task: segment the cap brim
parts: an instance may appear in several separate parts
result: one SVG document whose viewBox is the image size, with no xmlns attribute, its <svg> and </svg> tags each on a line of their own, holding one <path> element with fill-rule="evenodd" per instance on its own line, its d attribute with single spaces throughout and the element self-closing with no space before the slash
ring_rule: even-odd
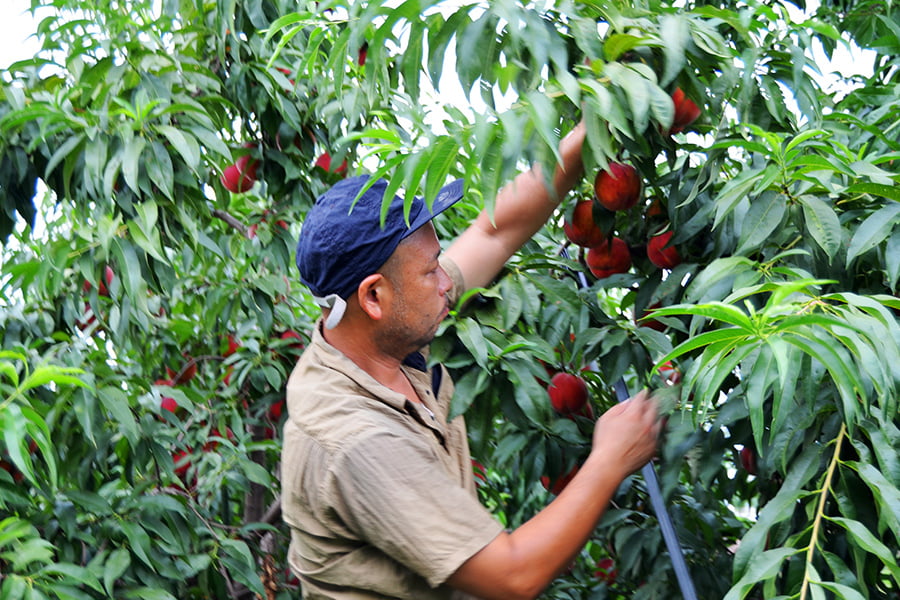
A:
<svg viewBox="0 0 900 600">
<path fill-rule="evenodd" d="M 405 237 L 412 233 L 461 199 L 464 193 L 464 179 L 457 179 L 440 189 L 433 202 L 430 211 L 426 205 L 411 222 L 407 233 L 402 237 Z"/>
</svg>

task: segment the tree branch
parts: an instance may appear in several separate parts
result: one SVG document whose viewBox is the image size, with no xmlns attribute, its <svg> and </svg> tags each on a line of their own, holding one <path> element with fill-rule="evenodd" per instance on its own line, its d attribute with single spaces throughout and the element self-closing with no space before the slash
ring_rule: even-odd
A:
<svg viewBox="0 0 900 600">
<path fill-rule="evenodd" d="M 224 221 L 232 227 L 241 232 L 241 234 L 247 237 L 249 228 L 236 218 L 225 211 L 218 209 L 214 209 L 212 212 L 213 216 Z"/>
</svg>

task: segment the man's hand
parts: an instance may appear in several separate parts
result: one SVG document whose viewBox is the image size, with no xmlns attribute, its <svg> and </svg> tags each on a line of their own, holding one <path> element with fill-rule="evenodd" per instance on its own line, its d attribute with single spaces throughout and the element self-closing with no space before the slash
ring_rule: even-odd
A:
<svg viewBox="0 0 900 600">
<path fill-rule="evenodd" d="M 463 232 L 450 246 L 445 253 L 459 268 L 467 289 L 488 285 L 513 254 L 539 230 L 554 213 L 560 201 L 583 177 L 582 149 L 586 133 L 586 125 L 581 121 L 561 142 L 559 148 L 562 163 L 556 166 L 552 179 L 552 189 L 548 189 L 539 165 L 519 174 L 514 180 L 503 187 L 498 194 L 492 215 L 483 210 L 470 227 Z"/>
<path fill-rule="evenodd" d="M 622 480 L 648 462 L 655 452 L 661 425 L 656 404 L 647 391 L 642 391 L 627 401 L 608 410 L 596 423 L 592 454 L 572 480 L 554 501 L 534 517 L 510 534 L 502 533 L 487 546 L 463 564 L 447 582 L 452 586 L 488 600 L 532 599 L 537 597 L 550 581 L 569 565 L 579 550 L 583 547 Z"/>
<path fill-rule="evenodd" d="M 613 468 L 619 470 L 621 477 L 626 477 L 646 464 L 656 452 L 662 423 L 657 404 L 648 391 L 644 389 L 628 400 L 609 409 L 596 422 L 593 439 L 593 449 L 587 461 L 602 461 L 606 469 Z"/>
</svg>

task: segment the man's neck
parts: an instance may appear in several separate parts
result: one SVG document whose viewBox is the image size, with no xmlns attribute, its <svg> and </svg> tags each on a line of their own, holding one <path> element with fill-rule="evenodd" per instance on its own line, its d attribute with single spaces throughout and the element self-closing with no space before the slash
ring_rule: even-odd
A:
<svg viewBox="0 0 900 600">
<path fill-rule="evenodd" d="M 401 368 L 403 359 L 383 352 L 366 336 L 354 335 L 354 329 L 351 323 L 343 323 L 337 327 L 330 330 L 322 327 L 321 332 L 326 342 L 342 353 L 358 367 L 367 373 L 384 386 L 403 394 L 412 401 L 419 401 L 418 397 Z"/>
</svg>

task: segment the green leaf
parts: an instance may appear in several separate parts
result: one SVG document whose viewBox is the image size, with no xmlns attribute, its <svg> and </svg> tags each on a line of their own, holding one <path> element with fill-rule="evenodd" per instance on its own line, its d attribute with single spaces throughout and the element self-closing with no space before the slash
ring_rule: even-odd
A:
<svg viewBox="0 0 900 600">
<path fill-rule="evenodd" d="M 147 587 L 137 587 L 128 589 L 123 596 L 128 599 L 151 600 L 177 600 L 176 598 L 164 590 Z"/>
<path fill-rule="evenodd" d="M 132 552 L 145 564 L 152 569 L 155 567 L 149 557 L 149 553 L 151 548 L 151 541 L 146 531 L 137 523 L 124 520 L 119 523 L 119 525 L 129 541 L 129 546 Z"/>
<path fill-rule="evenodd" d="M 732 178 L 724 185 L 715 199 L 716 211 L 716 215 L 712 226 L 715 230 L 727 216 L 732 213 L 739 202 L 747 198 L 749 193 L 763 176 L 765 172 L 758 170 L 744 169 L 741 173 Z"/>
<path fill-rule="evenodd" d="M 810 493 L 802 489 L 810 479 L 816 475 L 823 448 L 819 445 L 808 445 L 797 459 L 792 462 L 784 482 L 774 497 L 767 502 L 759 512 L 756 521 L 743 537 L 734 557 L 734 577 L 751 581 L 747 576 L 750 563 L 755 560 L 766 546 L 769 533 L 772 527 L 787 520 L 791 519 L 797 506 L 798 500 Z"/>
<path fill-rule="evenodd" d="M 691 34 L 689 20 L 680 14 L 665 14 L 660 17 L 659 24 L 659 38 L 664 41 L 662 47 L 665 59 L 664 71 L 660 80 L 660 85 L 665 86 L 676 78 L 683 68 L 686 62 L 686 50 L 690 41 Z"/>
<path fill-rule="evenodd" d="M 478 365 L 484 369 L 488 369 L 488 360 L 489 354 L 486 341 L 481 330 L 481 326 L 472 318 L 467 317 L 457 321 L 455 325 L 458 337 L 463 344 L 475 359 Z"/>
<path fill-rule="evenodd" d="M 714 343 L 725 341 L 730 341 L 734 342 L 746 336 L 747 333 L 737 328 L 726 328 L 705 332 L 699 335 L 692 337 L 678 345 L 670 352 L 658 360 L 652 370 L 658 369 L 661 365 L 670 360 L 674 359 L 695 349 Z"/>
<path fill-rule="evenodd" d="M 707 295 L 712 289 L 717 288 L 722 282 L 726 283 L 731 292 L 731 285 L 738 276 L 754 270 L 756 263 L 745 256 L 731 256 L 713 260 L 691 280 L 684 293 L 683 300 L 685 304 L 702 302 L 709 299 Z M 717 301 L 721 298 L 711 298 Z"/>
<path fill-rule="evenodd" d="M 894 557 L 894 553 L 867 528 L 860 521 L 844 517 L 834 516 L 825 518 L 840 525 L 848 532 L 849 536 L 855 543 L 865 551 L 878 557 L 891 573 L 895 581 L 900 581 L 900 570 Z"/>
<path fill-rule="evenodd" d="M 199 145 L 196 140 L 192 135 L 172 126 L 166 125 L 158 125 L 157 130 L 167 138 L 167 139 L 181 156 L 185 162 L 186 166 L 196 172 L 200 164 L 200 150 Z"/>
<path fill-rule="evenodd" d="M 256 563 L 250 550 L 246 543 L 240 540 L 230 539 L 222 539 L 221 544 L 225 554 L 222 558 L 223 562 L 235 579 L 249 588 L 252 592 L 261 596 L 265 596 L 262 581 L 256 571 Z"/>
<path fill-rule="evenodd" d="M 619 33 L 613 33 L 606 38 L 603 43 L 603 50 L 604 56 L 607 61 L 615 61 L 624 53 L 644 44 L 649 38 L 635 35 Z"/>
<path fill-rule="evenodd" d="M 731 53 L 722 36 L 709 24 L 703 21 L 697 20 L 691 20 L 692 29 L 691 33 L 694 43 L 701 49 L 714 56 L 727 59 L 731 57 Z"/>
<path fill-rule="evenodd" d="M 154 141 L 151 145 L 151 152 L 145 161 L 148 177 L 158 189 L 162 191 L 166 198 L 173 199 L 174 170 L 170 155 L 159 141 Z"/>
<path fill-rule="evenodd" d="M 60 562 L 56 562 L 46 566 L 41 569 L 42 574 L 62 575 L 64 580 L 73 580 L 81 585 L 85 585 L 99 592 L 104 592 L 98 579 L 87 568 L 70 563 Z"/>
<path fill-rule="evenodd" d="M 84 134 L 79 134 L 68 139 L 58 147 L 48 161 L 43 174 L 45 178 L 50 179 L 53 172 L 60 162 L 69 158 L 69 155 L 73 153 L 86 139 Z"/>
<path fill-rule="evenodd" d="M 827 139 L 831 135 L 828 131 L 821 129 L 812 129 L 801 132 L 792 138 L 785 144 L 784 151 L 785 156 L 790 160 L 794 154 L 800 155 L 803 152 L 804 148 L 797 149 L 797 152 L 793 153 L 791 151 L 810 139 L 815 138 L 820 136 Z"/>
<path fill-rule="evenodd" d="M 833 258 L 841 246 L 843 238 L 843 230 L 836 212 L 831 206 L 821 199 L 815 196 L 805 194 L 799 196 L 798 200 L 802 207 L 806 229 L 813 239 L 826 254 L 829 258 Z"/>
<path fill-rule="evenodd" d="M 529 358 L 523 359 L 508 359 L 501 363 L 503 370 L 510 374 L 514 389 L 516 403 L 523 412 L 535 425 L 540 426 L 547 422 L 551 416 L 546 389 L 538 383 L 531 369 L 533 359 Z"/>
<path fill-rule="evenodd" d="M 888 279 L 887 286 L 896 292 L 898 280 L 900 280 L 900 227 L 891 234 L 885 245 L 885 261 L 884 268 Z"/>
<path fill-rule="evenodd" d="M 128 186 L 137 194 L 141 193 L 140 189 L 139 174 L 142 161 L 141 157 L 147 141 L 142 137 L 133 135 L 129 132 L 128 136 L 124 141 L 124 150 L 122 156 L 122 172 Z"/>
<path fill-rule="evenodd" d="M 900 215 L 900 203 L 890 203 L 869 216 L 857 229 L 850 241 L 848 249 L 846 263 L 848 267 L 857 256 L 873 248 L 884 240 L 898 223 L 898 215 Z"/>
<path fill-rule="evenodd" d="M 670 95 L 658 86 L 648 82 L 647 87 L 650 103 L 650 111 L 655 121 L 663 127 L 669 127 L 673 121 L 674 117 L 674 105 Z"/>
<path fill-rule="evenodd" d="M 855 589 L 845 585 L 833 582 L 828 582 L 816 581 L 811 584 L 836 593 L 836 598 L 840 598 L 842 600 L 866 600 L 865 596 Z"/>
<path fill-rule="evenodd" d="M 781 570 L 783 562 L 791 556 L 797 554 L 800 550 L 789 548 L 779 548 L 762 552 L 751 560 L 744 575 L 727 593 L 724 600 L 741 600 L 749 590 L 759 583 L 764 582 L 776 576 Z"/>
<path fill-rule="evenodd" d="M 771 238 L 773 232 L 781 226 L 786 210 L 786 199 L 784 195 L 771 192 L 765 192 L 752 202 L 749 210 L 742 221 L 738 246 L 734 253 L 741 255 L 750 253 L 758 249 Z"/>
<path fill-rule="evenodd" d="M 131 554 L 125 548 L 119 548 L 112 551 L 104 563 L 103 576 L 103 585 L 109 595 L 112 596 L 116 580 L 123 575 L 131 564 Z"/>
<path fill-rule="evenodd" d="M 855 422 L 860 410 L 857 394 L 863 394 L 863 386 L 846 353 L 838 346 L 818 338 L 815 332 L 794 330 L 782 335 L 782 339 L 788 343 L 795 345 L 807 354 L 819 361 L 827 369 L 839 391 L 843 402 L 844 410 L 844 419 L 848 422 Z"/>
<path fill-rule="evenodd" d="M 498 464 L 504 464 L 509 461 L 512 457 L 519 455 L 525 448 L 529 441 L 528 436 L 520 433 L 514 433 L 500 439 L 494 454 L 495 459 Z"/>
<path fill-rule="evenodd" d="M 502 305 L 503 309 L 503 326 L 507 329 L 511 328 L 521 316 L 524 303 L 521 295 L 522 291 L 517 279 L 513 277 L 504 277 L 500 283 L 500 290 L 503 301 Z"/>
<path fill-rule="evenodd" d="M 98 396 L 105 408 L 122 429 L 125 436 L 133 446 L 138 443 L 139 435 L 135 417 L 131 410 L 129 403 L 128 398 L 122 390 L 118 388 L 110 386 L 105 386 L 98 391 Z"/>
<path fill-rule="evenodd" d="M 432 148 L 428 164 L 428 170 L 424 195 L 426 202 L 430 208 L 433 201 L 441 187 L 446 183 L 447 176 L 459 157 L 459 143 L 451 136 L 442 136 Z"/>
<path fill-rule="evenodd" d="M 23 393 L 30 389 L 53 383 L 64 385 L 74 385 L 87 388 L 88 384 L 76 376 L 84 373 L 83 369 L 67 367 L 61 367 L 49 365 L 37 367 L 22 383 L 19 391 Z"/>
<path fill-rule="evenodd" d="M 627 97 L 631 116 L 632 125 L 635 132 L 642 132 L 646 129 L 649 122 L 649 110 L 651 93 L 648 80 L 633 69 L 628 67 L 624 67 L 617 62 L 606 65 L 605 72 L 613 84 L 623 89 Z"/>
<path fill-rule="evenodd" d="M 33 563 L 51 564 L 53 560 L 54 550 L 52 545 L 49 541 L 37 537 L 24 540 L 17 544 L 14 552 L 7 552 L 0 556 L 11 565 L 13 571 L 22 571 L 28 566 L 33 566 Z"/>
<path fill-rule="evenodd" d="M 470 368 L 464 375 L 455 381 L 454 392 L 448 417 L 448 419 L 452 419 L 466 412 L 474 401 L 486 388 L 489 380 L 488 372 L 482 368 Z"/>
<path fill-rule="evenodd" d="M 557 162 L 562 162 L 558 147 L 559 143 L 558 137 L 555 131 L 555 127 L 558 121 L 557 111 L 546 95 L 537 91 L 528 93 L 527 98 L 526 106 L 532 119 L 532 123 L 546 146 L 552 151 Z"/>
<path fill-rule="evenodd" d="M 871 464 L 859 462 L 849 462 L 849 466 L 856 469 L 860 476 L 865 482 L 874 496 L 879 515 L 879 521 L 885 523 L 891 530 L 896 538 L 900 538 L 900 489 L 888 480 L 880 470 Z"/>
<path fill-rule="evenodd" d="M 722 302 L 716 301 L 697 305 L 679 304 L 653 310 L 647 316 L 652 318 L 663 316 L 690 314 L 720 321 L 733 325 L 744 331 L 740 333 L 752 333 L 756 331 L 757 326 L 744 311 L 732 305 Z"/>
<path fill-rule="evenodd" d="M 743 381 L 745 385 L 745 395 L 756 448 L 764 448 L 763 439 L 766 427 L 765 402 L 768 390 L 778 377 L 778 367 L 773 353 L 768 345 L 764 345 L 759 348 L 759 353 L 755 358 L 749 372 L 749 376 Z"/>
</svg>

